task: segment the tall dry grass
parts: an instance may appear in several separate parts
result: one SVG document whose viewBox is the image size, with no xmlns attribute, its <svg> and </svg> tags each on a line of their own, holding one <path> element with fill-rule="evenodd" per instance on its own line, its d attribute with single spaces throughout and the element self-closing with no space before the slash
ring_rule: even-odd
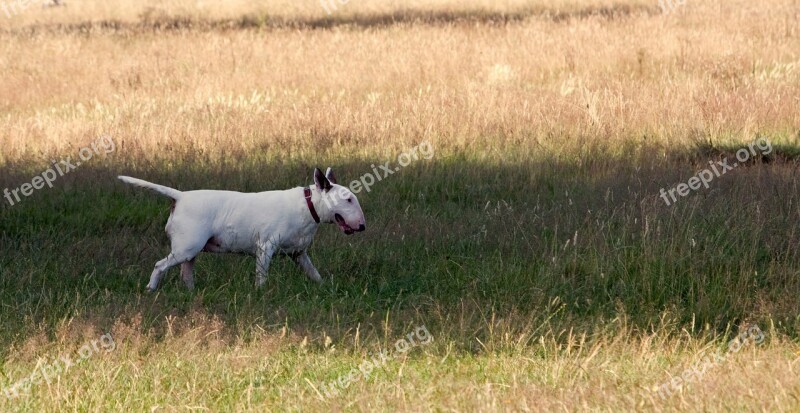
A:
<svg viewBox="0 0 800 413">
<path fill-rule="evenodd" d="M 113 136 L 117 149 L 16 206 L 0 206 L 0 337 L 4 386 L 32 372 L 39 359 L 68 353 L 107 330 L 118 340 L 118 349 L 15 402 L 0 398 L 0 411 L 94 410 L 575 411 L 797 411 L 798 401 L 796 338 L 798 329 L 795 170 L 800 124 L 800 49 L 797 1 L 691 1 L 664 15 L 655 1 L 351 1 L 329 16 L 317 1 L 205 2 L 70 1 L 66 7 L 29 8 L 9 19 L 0 12 L 0 188 L 13 188 L 103 134 Z M 416 164 L 361 199 L 376 230 L 352 240 L 322 230 L 313 257 L 337 278 L 321 289 L 294 279 L 294 268 L 277 260 L 266 292 L 252 292 L 249 259 L 205 257 L 198 267 L 199 292 L 190 295 L 168 280 L 159 295 L 145 296 L 139 291 L 151 263 L 167 251 L 161 230 L 168 208 L 156 199 L 123 191 L 113 179 L 115 173 L 155 176 L 184 189 L 208 187 L 259 191 L 269 185 L 300 185 L 312 164 L 330 163 L 354 176 L 424 140 L 436 149 L 435 163 Z M 658 198 L 658 187 L 680 182 L 720 154 L 719 148 L 752 141 L 755 135 L 767 136 L 781 155 L 757 163 L 668 209 Z M 422 321 L 432 330 L 436 343 L 393 364 L 371 382 L 360 382 L 335 400 L 321 401 L 312 384 L 333 380 Z M 748 348 L 664 401 L 653 390 L 729 340 L 730 329 L 754 323 L 769 334 L 765 344 Z"/>
<path fill-rule="evenodd" d="M 305 150 L 333 143 L 349 152 L 393 152 L 421 139 L 433 139 L 437 146 L 457 151 L 476 146 L 496 158 L 506 157 L 507 149 L 550 154 L 573 151 L 588 143 L 617 147 L 620 141 L 632 141 L 676 148 L 701 140 L 749 141 L 757 132 L 780 140 L 794 138 L 798 123 L 798 67 L 795 19 L 797 9 L 792 1 L 774 1 L 766 4 L 742 1 L 719 3 L 691 3 L 669 15 L 637 14 L 612 18 L 603 16 L 558 20 L 537 16 L 506 24 L 402 24 L 375 31 L 348 26 L 329 30 L 162 31 L 130 35 L 106 31 L 91 35 L 3 34 L 0 50 L 3 81 L 0 85 L 0 105 L 6 114 L 1 125 L 2 162 L 64 152 L 90 137 L 105 132 L 121 138 L 130 156 L 159 157 L 167 143 L 210 151 L 250 151 L 267 146 Z M 346 7 L 361 8 L 356 0 Z"/>
</svg>

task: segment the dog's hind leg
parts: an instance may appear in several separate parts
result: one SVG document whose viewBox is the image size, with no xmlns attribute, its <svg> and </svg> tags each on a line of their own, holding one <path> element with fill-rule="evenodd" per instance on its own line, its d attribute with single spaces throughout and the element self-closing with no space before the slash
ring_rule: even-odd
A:
<svg viewBox="0 0 800 413">
<path fill-rule="evenodd" d="M 183 280 L 185 284 L 189 290 L 194 290 L 193 269 L 196 257 L 190 260 L 185 262 L 181 264 L 181 275 Z"/>
<path fill-rule="evenodd" d="M 157 288 L 160 281 L 164 274 L 172 267 L 179 264 L 189 264 L 189 267 L 182 267 L 182 274 L 186 283 L 186 275 L 188 269 L 189 278 L 193 284 L 191 267 L 195 258 L 202 249 L 207 237 L 194 237 L 181 233 L 182 237 L 178 237 L 172 236 L 172 252 L 164 259 L 156 263 L 147 288 L 149 291 L 153 291 Z M 191 240 L 187 242 L 186 239 Z"/>
<path fill-rule="evenodd" d="M 311 261 L 309 255 L 308 257 L 307 251 L 303 251 L 303 252 L 293 257 L 295 262 L 303 269 L 308 278 L 318 283 L 322 282 L 321 276 Z"/>
<path fill-rule="evenodd" d="M 161 279 L 166 272 L 170 268 L 182 262 L 176 258 L 174 254 L 170 253 L 167 257 L 157 262 L 153 271 L 151 275 L 150 280 L 147 286 L 147 290 L 151 292 L 156 290 Z"/>
</svg>

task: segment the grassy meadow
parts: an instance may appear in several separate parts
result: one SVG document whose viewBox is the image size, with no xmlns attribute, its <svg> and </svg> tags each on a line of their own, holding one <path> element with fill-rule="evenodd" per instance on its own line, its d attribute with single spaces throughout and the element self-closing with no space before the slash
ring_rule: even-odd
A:
<svg viewBox="0 0 800 413">
<path fill-rule="evenodd" d="M 65 7 L 0 0 L 0 192 L 0 250 L 0 412 L 77 411 L 364 411 L 461 412 L 508 411 L 798 411 L 800 407 L 800 189 L 797 182 L 800 151 L 800 5 L 796 0 L 689 0 L 662 8 L 657 0 L 353 1 L 278 0 L 262 6 L 250 1 L 67 1 Z M 246 256 L 202 254 L 195 267 L 195 291 L 187 291 L 174 267 L 154 294 L 144 292 L 153 265 L 170 251 L 164 231 L 171 200 L 119 182 L 121 173 L 177 188 L 260 191 L 312 184 L 313 167 L 333 167 L 342 182 L 357 180 L 424 143 L 432 147 L 431 159 L 416 159 L 357 194 L 367 219 L 367 231 L 347 237 L 332 225 L 322 225 L 309 254 L 326 282 L 316 286 L 288 258 L 273 259 L 264 288 L 255 290 L 255 259 Z M 667 205 L 662 195 L 726 160 L 737 166 Z M 40 189 L 22 190 L 62 161 L 82 162 Z M 735 156 L 754 142 L 763 142 L 740 163 Z M 401 338 L 412 345 L 405 353 L 396 349 Z M 367 376 L 358 367 L 374 365 Z"/>
</svg>

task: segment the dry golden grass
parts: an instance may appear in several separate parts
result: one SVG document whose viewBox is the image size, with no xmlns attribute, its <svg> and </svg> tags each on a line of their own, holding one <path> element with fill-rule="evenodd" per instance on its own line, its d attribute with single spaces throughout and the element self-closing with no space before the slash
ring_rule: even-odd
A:
<svg viewBox="0 0 800 413">
<path fill-rule="evenodd" d="M 497 346 L 478 355 L 453 349 L 453 344 L 440 339 L 460 335 L 458 331 L 430 331 L 434 342 L 391 360 L 367 380 L 357 379 L 335 396 L 326 398 L 320 386 L 347 374 L 376 352 L 391 348 L 392 340 L 361 346 L 353 334 L 345 342 L 328 345 L 288 333 L 255 333 L 247 341 L 223 336 L 224 325 L 214 318 L 197 312 L 179 318 L 171 317 L 170 328 L 160 340 L 141 334 L 141 318 L 116 323 L 109 331 L 118 346 L 108 353 L 101 351 L 49 384 L 34 385 L 32 393 L 11 401 L 0 399 L 4 411 L 80 410 L 177 411 L 192 410 L 229 411 L 441 411 L 741 411 L 794 412 L 798 407 L 800 357 L 793 343 L 770 336 L 774 331 L 764 330 L 764 343 L 749 342 L 735 353 L 709 335 L 701 338 L 686 334 L 676 338 L 667 333 L 675 326 L 660 325 L 655 332 L 636 331 L 619 319 L 611 321 L 604 332 L 591 337 L 566 331 L 523 337 L 497 337 Z M 10 352 L 13 356 L 6 361 L 15 376 L 28 376 L 38 363 L 29 355 L 35 353 L 41 362 L 76 353 L 83 343 L 105 333 L 94 326 L 70 322 L 59 328 L 56 341 L 36 335 Z M 689 369 L 701 370 L 704 358 L 716 352 L 726 358 L 671 392 L 659 394 L 658 388 Z"/>
<path fill-rule="evenodd" d="M 262 162 L 306 166 L 319 161 L 386 160 L 426 139 L 432 143 L 443 166 L 466 159 L 479 165 L 514 167 L 530 160 L 586 165 L 591 181 L 675 158 L 691 169 L 694 164 L 681 157 L 697 145 L 752 142 L 754 135 L 768 136 L 775 146 L 800 143 L 800 6 L 796 0 L 689 1 L 664 15 L 655 0 L 412 1 L 352 0 L 329 17 L 318 2 L 281 0 L 262 6 L 249 2 L 74 1 L 52 9 L 33 5 L 10 19 L 0 13 L 0 188 L 15 186 L 104 133 L 113 136 L 118 148 L 112 156 L 92 162 L 101 179 L 118 172 L 158 174 L 189 168 L 220 174 L 256 171 Z M 411 310 L 383 297 L 368 296 L 384 306 L 363 316 L 370 332 L 360 337 L 352 325 L 325 324 L 326 331 L 313 331 L 314 324 L 283 327 L 293 308 L 258 315 L 247 328 L 218 320 L 212 306 L 226 308 L 212 292 L 189 299 L 192 313 L 173 315 L 176 297 L 140 298 L 119 306 L 87 286 L 66 301 L 77 314 L 52 328 L 53 320 L 35 319 L 42 296 L 25 298 L 26 306 L 4 308 L 3 325 L 23 323 L 26 331 L 4 338 L 3 386 L 31 373 L 39 359 L 70 353 L 108 328 L 119 348 L 13 402 L 0 397 L 0 411 L 265 411 L 797 411 L 800 406 L 797 346 L 788 330 L 796 320 L 797 297 L 779 297 L 783 287 L 773 279 L 765 291 L 754 291 L 751 318 L 785 317 L 780 327 L 759 323 L 769 337 L 763 345 L 748 347 L 665 401 L 651 391 L 725 342 L 717 327 L 706 328 L 666 322 L 646 329 L 628 324 L 624 312 L 606 326 L 585 327 L 578 304 L 559 326 L 533 325 L 528 312 L 497 320 L 476 304 L 466 316 L 441 303 L 421 305 L 436 325 L 435 343 L 393 363 L 372 381 L 356 383 L 341 396 L 324 402 L 309 384 L 332 380 L 396 337 L 412 322 Z M 75 256 L 97 243 L 98 262 L 152 255 L 147 249 L 127 250 L 142 241 L 127 228 L 101 237 L 66 235 Z M 661 206 L 654 192 L 630 209 L 611 204 L 608 222 L 619 212 L 625 224 L 658 216 Z M 33 240 L 8 233 L 0 241 L 26 251 L 58 248 L 41 240 L 57 232 L 35 227 Z M 792 182 L 793 165 L 781 164 L 770 172 L 755 167 L 747 183 L 770 178 Z M 519 220 L 544 216 L 538 199 L 502 216 Z M 440 227 L 424 226 L 391 228 L 428 242 Z M 448 253 L 446 260 L 435 261 L 437 276 L 450 276 L 457 259 L 477 263 Z M 431 215 L 466 233 L 467 223 L 435 208 Z M 666 239 L 643 233 L 642 243 L 686 245 L 684 238 Z M 31 278 L 44 264 L 7 262 Z M 137 314 L 155 309 L 159 319 L 145 326 Z M 27 220 L 10 214 L 7 228 L 22 228 Z M 564 224 L 569 239 L 584 215 Z M 655 182 L 660 168 L 635 176 Z M 797 205 L 788 200 L 786 206 L 786 216 L 795 217 Z M 791 261 L 781 274 L 797 279 Z M 773 236 L 794 240 L 793 228 Z M 567 250 L 563 239 L 554 240 L 556 252 Z M 194 188 L 207 184 L 199 179 L 183 183 Z M 620 298 L 599 293 L 612 306 Z M 106 312 L 91 313 L 93 299 Z M 668 267 L 682 257 L 663 257 Z M 117 266 L 141 272 L 128 261 Z M 551 210 L 565 209 L 567 196 Z M 112 225 L 126 220 L 110 213 Z M 76 179 L 91 183 L 90 171 Z M 628 162 L 613 170 L 617 158 Z"/>
<path fill-rule="evenodd" d="M 800 121 L 797 100 L 800 74 L 794 20 L 797 10 L 792 1 L 773 1 L 769 6 L 742 1 L 722 4 L 691 3 L 672 15 L 640 15 L 616 18 L 596 17 L 558 21 L 534 17 L 512 24 L 399 25 L 376 31 L 345 27 L 332 30 L 252 30 L 221 32 L 170 31 L 132 35 L 3 35 L 0 50 L 3 81 L 0 85 L 0 105 L 7 114 L 2 120 L 3 163 L 44 153 L 60 153 L 102 132 L 121 138 L 128 156 L 158 157 L 165 142 L 210 150 L 246 151 L 272 144 L 307 148 L 315 141 L 331 141 L 350 149 L 391 153 L 427 137 L 443 148 L 483 147 L 486 153 L 501 158 L 508 147 L 550 152 L 591 143 L 607 145 L 624 139 L 679 147 L 697 139 L 749 141 L 756 132 L 786 140 Z"/>
</svg>

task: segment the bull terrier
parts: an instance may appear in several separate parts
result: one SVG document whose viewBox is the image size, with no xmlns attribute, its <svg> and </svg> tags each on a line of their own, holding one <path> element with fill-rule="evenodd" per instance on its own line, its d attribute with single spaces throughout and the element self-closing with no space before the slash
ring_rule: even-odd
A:
<svg viewBox="0 0 800 413">
<path fill-rule="evenodd" d="M 125 183 L 153 190 L 174 200 L 165 229 L 171 243 L 170 255 L 156 263 L 147 286 L 148 291 L 155 291 L 162 277 L 171 267 L 180 264 L 182 278 L 189 290 L 194 288 L 193 269 L 195 258 L 202 252 L 225 253 L 246 253 L 256 256 L 256 286 L 261 287 L 265 283 L 267 270 L 274 253 L 279 252 L 288 255 L 299 265 L 310 279 L 321 283 L 321 276 L 310 260 L 307 251 L 321 222 L 334 223 L 347 235 L 362 231 L 366 228 L 365 217 L 357 198 L 347 187 L 339 185 L 332 170 L 328 168 L 325 174 L 315 167 L 313 178 L 314 185 L 289 189 L 250 193 L 215 190 L 182 191 L 127 176 L 117 177 Z"/>
</svg>

